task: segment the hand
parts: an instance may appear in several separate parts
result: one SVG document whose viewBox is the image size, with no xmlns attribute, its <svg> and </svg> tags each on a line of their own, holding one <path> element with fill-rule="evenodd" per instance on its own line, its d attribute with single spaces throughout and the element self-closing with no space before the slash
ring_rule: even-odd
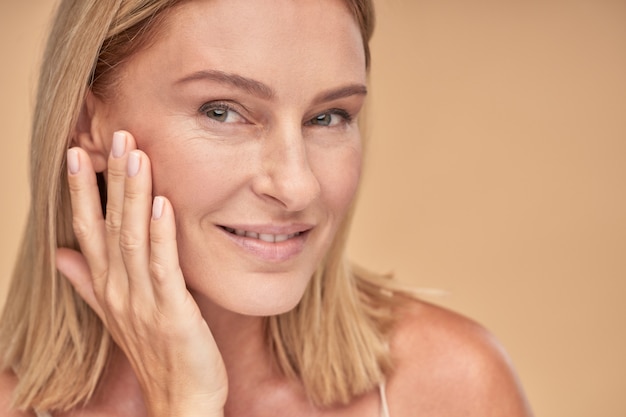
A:
<svg viewBox="0 0 626 417">
<path fill-rule="evenodd" d="M 57 249 L 57 267 L 70 281 L 76 290 L 101 318 L 113 338 L 128 358 L 142 387 L 145 402 L 151 416 L 170 416 L 221 415 L 227 394 L 227 379 L 223 361 L 207 325 L 196 303 L 186 288 L 178 259 L 174 213 L 169 201 L 163 197 L 152 198 L 151 170 L 148 156 L 137 149 L 132 134 L 118 131 L 114 136 L 112 149 L 108 162 L 106 219 L 103 218 L 95 173 L 88 154 L 78 147 L 68 150 L 68 175 L 73 214 L 73 225 L 82 253 L 65 248 Z"/>
</svg>

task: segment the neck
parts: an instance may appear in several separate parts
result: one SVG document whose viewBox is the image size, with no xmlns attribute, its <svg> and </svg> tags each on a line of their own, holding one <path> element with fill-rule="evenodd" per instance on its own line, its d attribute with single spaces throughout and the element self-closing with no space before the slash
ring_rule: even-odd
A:
<svg viewBox="0 0 626 417">
<path fill-rule="evenodd" d="M 238 416 L 263 415 L 268 410 L 275 408 L 276 404 L 286 404 L 295 400 L 304 407 L 291 415 L 304 415 L 302 410 L 310 410 L 311 406 L 301 385 L 287 378 L 280 372 L 271 356 L 266 337 L 263 317 L 242 315 L 224 309 L 208 301 L 196 299 L 203 315 L 212 332 L 225 364 L 229 382 L 229 395 L 225 410 L 227 415 Z"/>
<path fill-rule="evenodd" d="M 224 361 L 231 385 L 241 380 L 267 379 L 275 373 L 272 369 L 269 350 L 266 341 L 263 317 L 243 315 L 225 309 L 205 299 L 194 297 L 212 333 Z"/>
<path fill-rule="evenodd" d="M 275 396 L 279 397 L 295 389 L 302 397 L 303 393 L 298 384 L 294 385 L 282 376 L 271 359 L 265 336 L 263 317 L 247 316 L 228 311 L 207 300 L 195 298 L 217 344 L 227 370 L 229 385 L 229 400 L 226 406 L 230 415 L 244 415 L 250 411 L 249 404 L 256 404 L 261 407 L 265 401 L 271 401 Z M 130 415 L 144 415 L 145 411 L 140 387 L 129 362 L 121 351 L 116 349 L 112 357 L 97 395 L 92 405 L 98 408 L 121 410 Z M 229 401 L 235 397 L 237 401 Z"/>
</svg>

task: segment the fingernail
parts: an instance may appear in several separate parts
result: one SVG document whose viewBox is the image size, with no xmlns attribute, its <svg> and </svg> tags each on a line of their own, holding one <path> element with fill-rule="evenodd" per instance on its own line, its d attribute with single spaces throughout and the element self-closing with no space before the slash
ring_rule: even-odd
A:
<svg viewBox="0 0 626 417">
<path fill-rule="evenodd" d="M 140 165 L 140 156 L 138 152 L 137 151 L 133 151 L 129 153 L 127 164 L 127 175 L 130 177 L 134 177 L 138 173 Z"/>
<path fill-rule="evenodd" d="M 126 142 L 126 137 L 125 133 L 121 132 L 116 132 L 113 134 L 112 147 L 112 156 L 115 158 L 119 158 L 124 155 Z"/>
<path fill-rule="evenodd" d="M 157 220 L 161 218 L 163 212 L 164 204 L 164 199 L 158 196 L 154 198 L 152 210 L 152 216 L 153 220 Z"/>
<path fill-rule="evenodd" d="M 79 158 L 78 153 L 75 149 L 68 149 L 67 154 L 67 164 L 70 174 L 76 174 L 79 172 L 80 168 Z"/>
</svg>

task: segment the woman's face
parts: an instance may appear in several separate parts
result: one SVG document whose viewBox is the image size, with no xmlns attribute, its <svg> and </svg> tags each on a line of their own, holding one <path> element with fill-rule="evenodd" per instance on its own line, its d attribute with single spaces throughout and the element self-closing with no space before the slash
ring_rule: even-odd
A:
<svg viewBox="0 0 626 417">
<path fill-rule="evenodd" d="M 137 145 L 152 161 L 154 194 L 169 197 L 175 211 L 181 267 L 190 290 L 198 298 L 239 313 L 267 315 L 287 311 L 298 302 L 310 278 L 327 250 L 354 196 L 360 174 L 361 146 L 356 120 L 364 101 L 366 76 L 364 50 L 358 26 L 342 0 L 210 0 L 189 1 L 173 10 L 153 45 L 133 56 L 120 70 L 121 79 L 106 101 L 97 103 L 105 116 L 99 128 L 103 136 L 109 138 L 115 130 L 126 129 L 136 137 Z"/>
</svg>

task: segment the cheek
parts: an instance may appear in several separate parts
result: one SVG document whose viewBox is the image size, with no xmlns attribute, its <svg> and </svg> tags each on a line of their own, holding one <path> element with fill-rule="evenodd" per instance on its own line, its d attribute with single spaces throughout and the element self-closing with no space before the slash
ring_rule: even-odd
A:
<svg viewBox="0 0 626 417">
<path fill-rule="evenodd" d="M 334 212 L 333 214 L 338 217 L 342 217 L 345 213 L 350 205 L 355 195 L 360 180 L 362 159 L 361 151 L 360 147 L 348 147 L 336 150 L 330 155 L 327 151 L 311 162 L 323 192 L 322 191 L 324 201 Z"/>
<path fill-rule="evenodd" d="M 246 181 L 246 171 L 247 163 L 235 147 L 228 147 L 210 146 L 206 141 L 198 140 L 191 140 L 169 146 L 163 142 L 158 145 L 149 145 L 143 149 L 150 158 L 152 163 L 153 183 L 153 194 L 158 195 L 163 195 L 169 198 L 176 211 L 192 214 L 198 211 L 212 210 L 213 206 L 217 207 L 239 190 Z"/>
</svg>

